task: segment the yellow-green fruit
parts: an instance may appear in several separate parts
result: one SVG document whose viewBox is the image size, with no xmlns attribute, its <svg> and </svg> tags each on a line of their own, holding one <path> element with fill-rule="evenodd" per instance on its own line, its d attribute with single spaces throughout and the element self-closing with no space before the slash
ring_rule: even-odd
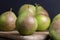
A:
<svg viewBox="0 0 60 40">
<path fill-rule="evenodd" d="M 24 12 L 28 12 L 32 15 L 35 15 L 35 6 L 30 4 L 26 4 L 22 5 L 19 9 L 18 14 L 19 15 Z"/>
<path fill-rule="evenodd" d="M 15 29 L 16 27 L 15 23 L 17 18 L 15 14 L 13 14 L 15 13 L 11 11 L 7 11 L 3 13 L 2 14 L 0 17 L 0 30 L 3 31 L 10 31 Z"/>
<path fill-rule="evenodd" d="M 36 18 L 38 22 L 38 26 L 37 31 L 42 31 L 47 30 L 48 26 L 49 28 L 50 22 L 50 18 L 43 15 L 39 15 L 37 16 L 36 17 Z"/>
<path fill-rule="evenodd" d="M 57 15 L 53 18 L 53 19 L 52 23 L 49 29 L 49 35 L 55 40 L 60 40 L 60 14 L 59 14 Z"/>
<path fill-rule="evenodd" d="M 29 13 L 25 12 L 20 15 L 19 16 L 17 19 L 16 23 L 16 27 L 18 31 L 21 35 L 28 35 L 32 34 L 36 31 L 37 27 L 37 21 L 33 16 L 32 17 Z"/>
</svg>

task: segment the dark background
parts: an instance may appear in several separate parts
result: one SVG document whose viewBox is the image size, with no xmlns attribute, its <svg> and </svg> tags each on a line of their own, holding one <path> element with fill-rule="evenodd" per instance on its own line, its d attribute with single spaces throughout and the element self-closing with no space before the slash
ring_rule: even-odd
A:
<svg viewBox="0 0 60 40">
<path fill-rule="evenodd" d="M 60 13 L 60 0 L 0 0 L 0 14 L 1 14 L 6 11 L 10 9 L 11 8 L 13 8 L 13 10 L 15 13 L 16 14 L 17 14 L 19 7 L 24 4 L 28 3 L 29 4 L 33 4 L 33 6 L 36 2 L 37 3 L 43 6 L 48 12 L 51 19 L 53 19 L 53 17 L 59 13 Z"/>
</svg>

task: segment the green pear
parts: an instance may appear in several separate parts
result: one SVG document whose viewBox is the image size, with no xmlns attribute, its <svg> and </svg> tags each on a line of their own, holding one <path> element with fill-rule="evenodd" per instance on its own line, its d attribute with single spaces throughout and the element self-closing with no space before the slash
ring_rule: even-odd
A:
<svg viewBox="0 0 60 40">
<path fill-rule="evenodd" d="M 53 18 L 53 19 L 52 23 L 49 29 L 49 33 L 50 37 L 51 37 L 55 40 L 60 40 L 60 14 L 59 14 L 57 15 Z"/>
<path fill-rule="evenodd" d="M 31 16 L 29 12 L 25 12 L 21 14 L 20 14 L 17 19 L 16 22 L 16 27 L 18 31 L 21 35 L 30 35 L 34 33 L 36 31 L 37 27 L 37 20 L 32 16 Z"/>
<path fill-rule="evenodd" d="M 38 22 L 38 26 L 37 31 L 42 31 L 47 30 L 50 24 L 50 18 L 43 15 L 37 15 L 36 18 Z"/>
<path fill-rule="evenodd" d="M 41 6 L 37 4 L 36 5 L 36 11 L 35 15 L 36 13 L 35 18 L 36 18 L 38 22 L 38 26 L 37 31 L 42 31 L 47 30 L 50 24 L 50 20 L 51 21 L 49 17 L 48 12 Z"/>
<path fill-rule="evenodd" d="M 18 14 L 19 15 L 24 12 L 28 12 L 33 15 L 35 15 L 35 11 L 36 7 L 34 5 L 30 4 L 26 4 L 22 5 L 19 9 Z"/>
<path fill-rule="evenodd" d="M 1 14 L 0 19 L 0 30 L 3 31 L 11 31 L 15 29 L 16 27 L 15 23 L 17 18 L 15 14 L 14 15 L 14 11 L 13 13 L 11 9 L 10 11 L 7 11 Z"/>
</svg>

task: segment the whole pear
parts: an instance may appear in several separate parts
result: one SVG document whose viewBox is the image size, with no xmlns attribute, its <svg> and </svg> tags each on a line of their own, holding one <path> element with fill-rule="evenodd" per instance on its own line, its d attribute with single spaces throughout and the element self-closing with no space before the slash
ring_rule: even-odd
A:
<svg viewBox="0 0 60 40">
<path fill-rule="evenodd" d="M 53 19 L 52 23 L 49 29 L 49 33 L 50 37 L 51 37 L 55 40 L 60 40 L 60 14 L 57 14 Z"/>
<path fill-rule="evenodd" d="M 7 11 L 1 14 L 0 19 L 0 30 L 3 31 L 11 31 L 15 29 L 16 27 L 15 23 L 17 18 L 15 14 L 14 13 L 13 11 L 12 13 L 12 9 L 9 11 Z"/>
<path fill-rule="evenodd" d="M 40 5 L 36 4 L 36 11 L 35 15 L 36 13 L 35 18 L 36 18 L 38 22 L 38 26 L 37 31 L 42 31 L 47 30 L 50 25 L 50 21 L 51 21 L 47 11 Z"/>
<path fill-rule="evenodd" d="M 37 21 L 34 17 L 29 14 L 29 12 L 25 12 L 20 15 L 19 16 L 16 21 L 16 27 L 18 31 L 21 35 L 30 35 L 34 33 L 36 31 L 37 27 Z"/>
</svg>

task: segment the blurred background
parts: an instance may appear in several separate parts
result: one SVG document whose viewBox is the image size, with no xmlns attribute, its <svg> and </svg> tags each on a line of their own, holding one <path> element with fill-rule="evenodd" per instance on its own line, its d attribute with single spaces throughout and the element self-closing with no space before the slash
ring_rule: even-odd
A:
<svg viewBox="0 0 60 40">
<path fill-rule="evenodd" d="M 17 16 L 17 13 L 20 6 L 27 3 L 28 4 L 33 4 L 33 6 L 36 2 L 37 3 L 44 7 L 48 12 L 51 19 L 53 19 L 53 17 L 59 13 L 60 13 L 60 7 L 59 3 L 60 5 L 60 0 L 0 0 L 0 14 L 1 14 L 6 11 L 10 9 L 11 8 L 13 8 L 13 10 Z"/>
</svg>

